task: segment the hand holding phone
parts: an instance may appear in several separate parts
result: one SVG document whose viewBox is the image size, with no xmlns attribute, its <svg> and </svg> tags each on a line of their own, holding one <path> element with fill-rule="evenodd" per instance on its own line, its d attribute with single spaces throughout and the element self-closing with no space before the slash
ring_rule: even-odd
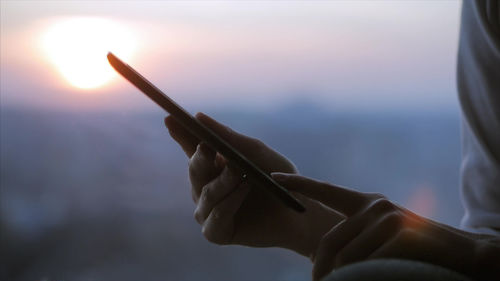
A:
<svg viewBox="0 0 500 281">
<path fill-rule="evenodd" d="M 295 166 L 285 157 L 259 141 L 235 132 L 207 116 L 199 115 L 195 118 L 177 105 L 131 68 L 110 54 L 108 59 L 120 73 L 163 108 L 172 115 L 166 117 L 166 124 L 172 137 L 181 145 L 189 158 L 189 166 L 193 195 L 196 205 L 195 217 L 202 227 L 202 234 L 210 241 L 217 244 L 236 244 L 255 247 L 280 247 L 292 250 L 306 257 L 311 257 L 324 234 L 336 223 L 340 222 L 344 217 L 322 204 L 301 194 L 292 195 L 268 176 L 272 172 L 297 173 Z M 200 173 L 210 173 L 214 166 L 213 157 L 216 150 L 228 161 L 222 169 L 217 169 L 208 176 L 200 177 Z M 225 140 L 222 144 L 209 146 L 211 138 L 204 138 L 204 134 L 195 133 L 198 127 L 195 123 L 199 123 L 218 139 Z M 234 161 L 233 155 L 246 155 L 251 158 L 242 157 Z M 247 174 L 247 180 L 242 183 L 240 176 Z M 249 163 L 238 168 L 234 163 Z M 187 115 L 192 121 L 183 122 Z M 294 196 L 298 196 L 300 203 Z M 233 153 L 226 151 L 238 151 Z M 232 170 L 235 166 L 237 171 Z"/>
<path fill-rule="evenodd" d="M 233 147 L 222 138 L 200 122 L 161 91 L 131 67 L 123 62 L 111 53 L 108 53 L 108 60 L 114 69 L 166 111 L 180 124 L 193 135 L 226 158 L 232 166 L 241 171 L 241 176 L 250 182 L 252 186 L 261 187 L 268 191 L 288 207 L 298 212 L 304 212 L 305 208 L 294 196 L 270 177 L 270 176 L 249 160 L 241 153 Z"/>
</svg>

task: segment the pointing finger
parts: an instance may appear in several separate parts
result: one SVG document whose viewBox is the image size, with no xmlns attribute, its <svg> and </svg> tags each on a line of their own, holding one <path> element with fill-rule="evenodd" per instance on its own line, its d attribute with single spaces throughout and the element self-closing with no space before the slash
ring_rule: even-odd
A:
<svg viewBox="0 0 500 281">
<path fill-rule="evenodd" d="M 366 205 L 370 200 L 366 194 L 342 187 L 318 181 L 305 177 L 294 174 L 278 173 L 272 173 L 272 178 L 289 190 L 298 192 L 315 200 L 319 201 L 327 206 L 348 216 L 353 215 Z"/>
</svg>

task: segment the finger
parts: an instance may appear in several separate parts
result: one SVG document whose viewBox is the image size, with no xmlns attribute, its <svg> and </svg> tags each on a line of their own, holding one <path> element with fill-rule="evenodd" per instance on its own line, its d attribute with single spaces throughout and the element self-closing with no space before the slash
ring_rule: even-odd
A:
<svg viewBox="0 0 500 281">
<path fill-rule="evenodd" d="M 203 143 L 200 143 L 196 148 L 196 150 L 192 156 L 189 161 L 189 177 L 191 182 L 193 195 L 196 203 L 198 198 L 199 197 L 203 187 L 220 173 L 220 168 L 216 164 L 216 153 Z"/>
<path fill-rule="evenodd" d="M 323 236 L 318 246 L 316 254 L 313 258 L 314 263 L 313 270 L 313 280 L 319 280 L 333 270 L 337 264 L 337 257 L 342 248 L 352 240 L 361 232 L 364 227 L 364 223 L 361 218 L 356 216 L 351 218 L 346 219 L 332 228 L 332 229 Z"/>
<path fill-rule="evenodd" d="M 416 246 L 408 244 L 404 237 L 407 234 L 397 233 L 393 238 L 386 241 L 367 257 L 370 259 L 385 258 L 413 258 L 414 251 L 411 249 Z M 402 231 L 404 233 L 407 231 Z"/>
<path fill-rule="evenodd" d="M 340 225 L 333 228 L 330 232 L 325 235 L 320 244 L 315 259 L 315 266 L 313 269 L 313 275 L 321 277 L 327 274 L 334 268 L 336 268 L 368 256 L 387 240 L 389 236 L 393 236 L 398 232 L 402 222 L 402 213 L 397 206 L 385 198 L 372 201 L 359 212 L 348 218 Z"/>
<path fill-rule="evenodd" d="M 164 119 L 165 124 L 168 129 L 170 134 L 175 141 L 178 142 L 181 147 L 187 156 L 190 157 L 193 155 L 196 150 L 196 147 L 199 142 L 197 138 L 190 133 L 179 123 L 170 115 Z"/>
<path fill-rule="evenodd" d="M 219 244 L 227 244 L 232 242 L 234 235 L 234 217 L 237 212 L 244 201 L 250 189 L 250 185 L 246 182 L 241 184 L 231 193 L 211 210 L 210 214 L 203 224 L 202 231 L 203 235 L 211 242 Z"/>
<path fill-rule="evenodd" d="M 201 225 L 205 221 L 214 207 L 226 197 L 234 190 L 238 187 L 242 180 L 239 174 L 234 171 L 233 169 L 226 165 L 221 174 L 203 187 L 201 194 L 198 201 L 197 207 L 195 211 L 195 218 Z"/>
<path fill-rule="evenodd" d="M 298 192 L 315 200 L 319 201 L 327 206 L 348 216 L 355 214 L 359 210 L 368 204 L 370 200 L 366 194 L 342 187 L 318 181 L 305 177 L 294 174 L 278 173 L 272 173 L 272 178 L 289 190 Z"/>
<path fill-rule="evenodd" d="M 400 216 L 395 214 L 387 214 L 369 226 L 362 230 L 360 234 L 352 240 L 337 254 L 335 266 L 343 266 L 350 263 L 365 260 L 386 242 L 392 239 L 398 231 L 402 225 L 402 220 Z"/>
<path fill-rule="evenodd" d="M 220 123 L 212 118 L 208 116 L 203 113 L 197 113 L 196 118 L 205 125 L 230 144 L 234 146 L 243 151 L 249 150 L 252 151 L 256 148 L 260 148 L 259 146 L 263 144 L 258 140 L 239 133 L 233 130 L 229 127 L 225 125 Z"/>
<path fill-rule="evenodd" d="M 418 229 L 404 228 L 398 230 L 394 236 L 386 241 L 369 256 L 370 259 L 381 258 L 407 258 L 427 261 L 431 263 L 437 262 L 440 257 L 442 257 L 440 253 L 445 253 L 450 254 L 450 248 L 442 245 L 450 245 L 442 241 L 450 242 L 445 238 L 441 237 L 438 239 L 436 235 L 432 235 L 426 230 Z M 452 253 L 451 258 L 455 258 Z"/>
<path fill-rule="evenodd" d="M 294 172 L 297 170 L 295 166 L 288 161 L 284 156 L 269 147 L 261 141 L 257 139 L 243 135 L 220 123 L 208 116 L 202 113 L 197 113 L 196 118 L 206 126 L 250 159 L 262 169 L 269 172 L 276 171 Z"/>
</svg>

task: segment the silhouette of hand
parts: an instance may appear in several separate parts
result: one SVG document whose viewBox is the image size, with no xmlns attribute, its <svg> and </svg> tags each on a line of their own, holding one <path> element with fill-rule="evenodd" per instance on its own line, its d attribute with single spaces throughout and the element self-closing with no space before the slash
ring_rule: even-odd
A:
<svg viewBox="0 0 500 281">
<path fill-rule="evenodd" d="M 316 200 L 345 215 L 345 219 L 333 227 L 324 235 L 319 243 L 316 251 L 311 258 L 314 264 L 313 269 L 313 279 L 318 281 L 334 269 L 347 264 L 368 259 L 381 258 L 398 258 L 419 260 L 443 266 L 474 277 L 488 280 L 492 277 L 498 278 L 499 274 L 500 256 L 499 238 L 494 236 L 473 234 L 447 226 L 419 216 L 391 202 L 381 195 L 372 193 L 363 193 L 326 183 L 320 182 L 298 175 L 278 173 L 272 173 L 273 178 L 289 190 L 298 192 L 312 199 Z"/>
<path fill-rule="evenodd" d="M 305 205 L 307 212 L 300 214 L 286 207 L 266 191 L 259 188 L 254 188 L 241 178 L 241 174 L 229 165 L 224 157 L 212 150 L 206 145 L 201 143 L 170 116 L 164 120 L 171 135 L 180 145 L 189 158 L 189 174 L 192 187 L 192 197 L 197 206 L 193 216 L 202 227 L 202 233 L 209 241 L 219 244 L 239 244 L 260 247 L 281 247 L 290 249 L 306 256 L 310 256 L 323 234 L 334 224 L 340 221 L 343 217 L 317 201 L 298 194 L 298 198 Z M 296 168 L 289 160 L 260 141 L 240 134 L 217 122 L 204 114 L 198 113 L 196 118 L 215 132 L 261 168 L 268 173 L 275 172 L 296 173 Z"/>
</svg>

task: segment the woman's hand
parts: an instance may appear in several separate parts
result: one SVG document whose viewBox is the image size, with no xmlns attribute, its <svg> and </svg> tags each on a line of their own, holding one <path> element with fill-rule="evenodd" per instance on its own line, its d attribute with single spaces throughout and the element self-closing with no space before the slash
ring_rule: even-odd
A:
<svg viewBox="0 0 500 281">
<path fill-rule="evenodd" d="M 335 224 L 342 220 L 343 216 L 320 203 L 299 194 L 297 196 L 307 209 L 306 213 L 300 214 L 286 207 L 266 191 L 251 186 L 241 178 L 241 173 L 228 165 L 223 157 L 198 140 L 173 119 L 170 115 L 165 121 L 171 135 L 181 146 L 189 158 L 189 174 L 192 187 L 192 196 L 196 206 L 194 217 L 202 227 L 202 233 L 209 241 L 219 244 L 238 244 L 261 247 L 282 247 L 290 249 L 309 257 L 316 248 L 321 237 Z M 203 114 L 197 114 L 196 118 L 215 132 L 261 168 L 268 173 L 275 172 L 296 173 L 296 168 L 290 161 L 258 140 L 245 136 L 234 131 Z"/>
<path fill-rule="evenodd" d="M 440 265 L 471 276 L 475 278 L 498 278 L 500 274 L 500 249 L 497 238 L 495 243 L 491 237 L 481 236 L 455 229 L 421 217 L 391 202 L 381 195 L 358 192 L 341 187 L 290 174 L 274 173 L 273 178 L 289 190 L 298 192 L 312 199 L 316 200 L 345 215 L 346 219 L 332 227 L 322 238 L 312 259 L 314 263 L 313 272 L 313 280 L 319 280 L 334 269 L 347 264 L 368 259 L 381 258 L 394 258 L 413 259 Z"/>
</svg>

